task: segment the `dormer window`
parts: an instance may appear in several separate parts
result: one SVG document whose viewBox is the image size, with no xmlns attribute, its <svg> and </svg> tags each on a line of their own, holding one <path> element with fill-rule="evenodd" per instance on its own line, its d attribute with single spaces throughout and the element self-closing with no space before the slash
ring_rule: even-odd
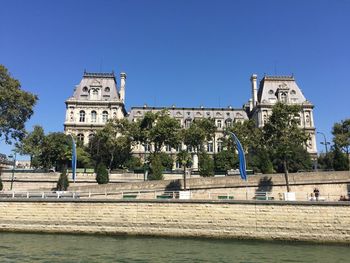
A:
<svg viewBox="0 0 350 263">
<path fill-rule="evenodd" d="M 84 86 L 82 90 L 84 93 L 88 92 L 88 88 L 85 86 L 85 88 Z"/>
<path fill-rule="evenodd" d="M 287 94 L 285 93 L 281 93 L 280 97 L 280 101 L 283 103 L 287 103 Z"/>
<path fill-rule="evenodd" d="M 93 100 L 97 100 L 99 95 L 99 91 L 98 88 L 94 88 L 90 89 L 90 99 Z"/>
<path fill-rule="evenodd" d="M 106 92 L 110 92 L 110 88 L 108 87 L 107 87 L 103 90 Z"/>
</svg>

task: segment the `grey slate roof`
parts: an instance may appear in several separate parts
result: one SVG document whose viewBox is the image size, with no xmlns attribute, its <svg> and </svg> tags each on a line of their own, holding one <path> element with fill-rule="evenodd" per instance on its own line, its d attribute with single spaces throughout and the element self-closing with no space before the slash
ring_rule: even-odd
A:
<svg viewBox="0 0 350 263">
<path fill-rule="evenodd" d="M 73 96 L 71 99 L 82 100 L 91 100 L 90 93 L 93 89 L 98 89 L 100 95 L 98 99 L 94 99 L 92 100 L 109 101 L 115 101 L 120 99 L 117 89 L 117 84 L 114 72 L 110 73 L 92 73 L 84 72 L 83 78 L 80 82 L 75 88 Z"/>
</svg>

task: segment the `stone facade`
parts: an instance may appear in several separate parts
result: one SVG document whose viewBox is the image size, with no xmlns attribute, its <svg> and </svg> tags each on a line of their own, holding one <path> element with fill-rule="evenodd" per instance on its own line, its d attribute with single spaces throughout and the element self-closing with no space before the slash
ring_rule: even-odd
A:
<svg viewBox="0 0 350 263">
<path fill-rule="evenodd" d="M 119 93 L 117 87 L 117 82 L 114 73 L 92 73 L 84 72 L 82 80 L 75 88 L 73 96 L 66 100 L 66 116 L 64 124 L 64 130 L 66 134 L 72 134 L 77 136 L 77 139 L 82 141 L 87 144 L 91 135 L 92 137 L 96 130 L 101 129 L 110 118 L 122 119 L 126 116 L 126 112 L 124 103 L 125 99 L 125 87 L 126 73 L 120 73 L 121 80 Z"/>
<path fill-rule="evenodd" d="M 231 107 L 223 108 L 207 108 L 203 107 L 193 108 L 181 108 L 173 106 L 168 108 L 162 107 L 149 107 L 146 104 L 142 107 L 132 107 L 128 117 L 130 121 L 136 121 L 144 116 L 146 112 L 158 112 L 166 109 L 173 118 L 177 119 L 183 128 L 188 128 L 195 119 L 204 118 L 209 118 L 214 119 L 217 127 L 217 131 L 213 139 L 205 145 L 205 150 L 210 154 L 214 154 L 222 150 L 222 145 L 220 139 L 222 138 L 225 127 L 231 126 L 235 122 L 242 122 L 248 119 L 247 113 L 242 109 L 235 109 Z M 146 154 L 152 150 L 153 146 L 151 145 L 136 145 L 134 148 L 134 154 L 143 159 Z M 162 150 L 174 156 L 174 160 L 176 161 L 175 154 L 179 151 L 187 147 L 183 144 L 176 149 L 165 146 Z M 193 152 L 189 149 L 186 149 L 193 153 L 193 169 L 198 169 L 198 158 L 195 152 Z M 180 168 L 180 164 L 175 162 L 173 169 Z"/>
<path fill-rule="evenodd" d="M 254 119 L 258 127 L 263 127 L 272 113 L 272 108 L 277 102 L 281 102 L 292 105 L 299 105 L 303 108 L 300 114 L 300 128 L 304 129 L 310 136 L 310 138 L 307 144 L 307 149 L 313 158 L 317 158 L 316 136 L 313 112 L 314 105 L 309 101 L 305 97 L 295 80 L 293 76 L 264 76 L 260 82 L 259 89 L 257 87 L 257 75 L 253 74 L 251 77 L 252 97 L 246 107 L 249 118 Z"/>
<path fill-rule="evenodd" d="M 39 200 L 5 200 L 0 203 L 0 231 L 78 233 L 128 235 L 174 236 L 189 237 L 230 238 L 324 242 L 338 242 L 348 244 L 350 240 L 350 204 L 346 203 L 296 202 L 281 202 L 267 201 L 253 202 L 221 201 L 189 201 L 181 200 L 175 201 L 161 200 L 155 201 L 143 200 L 128 201 L 124 200 L 114 201 L 103 200 L 89 201 L 77 200 L 73 201 L 65 200 Z"/>
<path fill-rule="evenodd" d="M 231 125 L 235 122 L 241 122 L 245 120 L 252 119 L 256 121 L 258 127 L 263 127 L 271 114 L 273 105 L 279 101 L 289 104 L 297 104 L 302 106 L 302 111 L 300 114 L 300 127 L 304 129 L 310 134 L 310 138 L 307 150 L 313 157 L 317 156 L 315 129 L 313 114 L 313 104 L 306 99 L 301 90 L 296 83 L 293 76 L 264 76 L 257 88 L 257 75 L 252 75 L 251 79 L 252 91 L 252 98 L 241 108 L 207 108 L 205 107 L 181 108 L 173 106 L 169 107 L 150 107 L 146 105 L 142 107 L 131 107 L 131 112 L 127 114 L 125 108 L 125 87 L 126 73 L 121 73 L 120 91 L 118 93 L 116 79 L 114 73 L 89 73 L 85 72 L 81 81 L 76 87 L 73 96 L 66 101 L 66 117 L 64 125 L 65 133 L 75 135 L 87 145 L 90 137 L 99 129 L 103 127 L 109 118 L 115 118 L 119 119 L 127 117 L 131 122 L 143 117 L 146 112 L 157 112 L 166 109 L 172 117 L 178 119 L 183 128 L 189 127 L 194 120 L 198 118 L 210 118 L 214 119 L 217 127 L 217 132 L 212 140 L 205 146 L 208 153 L 213 154 L 221 151 L 222 147 L 220 139 L 223 135 L 224 128 Z M 152 145 L 136 145 L 133 150 L 134 154 L 144 159 L 148 152 L 152 151 Z M 164 151 L 175 156 L 180 149 L 185 149 L 185 145 L 181 145 L 176 149 L 172 149 L 168 147 L 164 147 Z M 193 168 L 195 171 L 198 167 L 198 156 L 193 152 Z M 180 164 L 174 163 L 174 169 L 180 168 Z"/>
</svg>

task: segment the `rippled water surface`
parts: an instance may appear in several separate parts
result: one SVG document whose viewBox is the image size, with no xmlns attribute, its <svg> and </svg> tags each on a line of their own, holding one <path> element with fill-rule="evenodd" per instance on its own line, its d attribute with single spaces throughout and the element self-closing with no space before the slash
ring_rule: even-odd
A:
<svg viewBox="0 0 350 263">
<path fill-rule="evenodd" d="M 328 262 L 350 262 L 350 248 L 345 246 L 332 246 L 308 244 L 286 243 L 251 241 L 239 241 L 217 240 L 160 238 L 93 236 L 32 234 L 0 233 L 0 262 L 107 262 L 230 262 L 260 263 L 265 262 Z"/>
</svg>

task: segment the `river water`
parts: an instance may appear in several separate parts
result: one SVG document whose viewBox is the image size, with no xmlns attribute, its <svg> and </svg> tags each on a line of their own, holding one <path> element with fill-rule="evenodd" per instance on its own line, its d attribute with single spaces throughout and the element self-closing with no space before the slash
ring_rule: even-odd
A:
<svg viewBox="0 0 350 263">
<path fill-rule="evenodd" d="M 316 263 L 350 262 L 350 248 L 345 246 L 305 244 L 297 243 L 230 240 L 190 239 L 175 238 L 131 237 L 95 236 L 77 235 L 0 233 L 0 262 L 43 262 L 47 263 L 60 262 L 107 262 L 154 262 L 158 263 L 177 262 L 238 262 L 251 263 L 274 262 L 309 262 Z"/>
</svg>

